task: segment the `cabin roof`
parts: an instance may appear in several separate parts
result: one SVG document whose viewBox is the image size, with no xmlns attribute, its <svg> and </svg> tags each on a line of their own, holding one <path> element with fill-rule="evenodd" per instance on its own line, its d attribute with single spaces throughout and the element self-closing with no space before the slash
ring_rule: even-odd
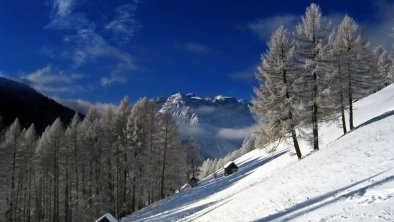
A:
<svg viewBox="0 0 394 222">
<path fill-rule="evenodd" d="M 230 165 L 234 165 L 235 167 L 239 167 L 232 161 L 230 161 L 224 165 L 224 168 L 228 168 Z"/>
<path fill-rule="evenodd" d="M 109 221 L 112 222 L 117 222 L 119 221 L 115 219 L 110 213 L 107 213 L 105 214 L 98 219 L 97 218 L 96 222 L 100 221 L 105 218 Z"/>
</svg>

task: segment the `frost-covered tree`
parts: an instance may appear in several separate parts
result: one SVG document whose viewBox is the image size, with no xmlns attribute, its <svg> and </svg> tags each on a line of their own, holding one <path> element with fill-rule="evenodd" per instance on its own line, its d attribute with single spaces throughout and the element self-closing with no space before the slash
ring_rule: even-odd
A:
<svg viewBox="0 0 394 222">
<path fill-rule="evenodd" d="M 130 200 L 125 201 L 130 203 L 128 208 L 133 212 L 139 208 L 141 208 L 144 203 L 144 196 L 142 196 L 148 192 L 146 191 L 147 185 L 147 170 L 144 165 L 149 162 L 149 148 L 147 145 L 145 136 L 146 136 L 144 124 L 146 105 L 148 101 L 146 99 L 142 99 L 135 104 L 132 109 L 127 119 L 127 123 L 125 131 L 126 142 L 126 146 L 127 170 L 124 172 L 126 177 L 130 179 L 132 184 L 129 190 L 130 192 Z"/>
<path fill-rule="evenodd" d="M 203 156 L 202 158 L 200 151 L 199 153 L 198 145 L 196 140 L 192 138 L 189 139 L 183 143 L 183 149 L 186 154 L 187 172 L 187 178 L 194 177 L 198 177 L 200 173 L 200 170 L 198 166 L 202 165 L 203 160 Z"/>
<path fill-rule="evenodd" d="M 359 99 L 369 93 L 371 86 L 370 82 L 372 73 L 375 71 L 376 63 L 371 53 L 368 42 L 362 40 L 359 31 L 359 27 L 353 19 L 348 16 L 345 16 L 337 31 L 336 43 L 339 59 L 339 63 L 341 67 L 341 71 L 340 75 L 344 75 L 341 81 L 342 86 L 345 90 L 346 94 L 344 95 L 347 101 L 347 106 L 349 110 L 349 125 L 351 131 L 354 128 L 353 103 L 355 99 Z"/>
<path fill-rule="evenodd" d="M 115 215 L 115 184 L 114 175 L 117 170 L 114 166 L 115 160 L 115 148 L 117 136 L 115 133 L 114 126 L 115 115 L 113 110 L 110 107 L 101 117 L 98 123 L 99 137 L 99 143 L 101 147 L 103 153 L 101 165 L 102 165 L 102 172 L 101 176 L 102 186 L 102 194 L 101 192 L 102 199 L 105 204 L 105 208 L 106 212 L 110 212 L 111 214 Z"/>
<path fill-rule="evenodd" d="M 302 103 L 301 110 L 299 112 L 304 114 L 304 123 L 307 125 L 312 125 L 313 142 L 313 146 L 315 150 L 319 149 L 319 139 L 318 124 L 324 115 L 323 111 L 320 106 L 320 101 L 322 98 L 322 93 L 325 88 L 322 81 L 326 73 L 325 66 L 324 53 L 327 49 L 328 38 L 331 31 L 330 28 L 330 24 L 322 14 L 319 6 L 313 3 L 307 9 L 305 14 L 302 18 L 302 22 L 297 26 L 295 39 L 297 59 L 302 65 L 301 70 L 301 77 L 299 81 L 297 96 Z"/>
<path fill-rule="evenodd" d="M 80 125 L 81 119 L 77 113 L 75 113 L 66 131 L 66 144 L 64 144 L 68 147 L 67 149 L 71 152 L 70 156 L 70 162 L 72 166 L 72 171 L 71 175 L 74 175 L 69 179 L 71 180 L 73 185 L 72 188 L 73 189 L 72 194 L 72 198 L 75 202 L 79 202 L 80 186 L 80 151 L 80 138 L 81 140 L 80 134 L 81 136 Z"/>
<path fill-rule="evenodd" d="M 390 72 L 390 68 L 393 64 L 393 60 L 389 53 L 381 46 L 377 46 L 373 51 L 375 58 L 376 56 L 377 64 L 377 72 L 371 74 L 375 74 L 374 76 L 376 87 L 377 91 L 378 90 L 390 84 L 391 82 Z"/>
<path fill-rule="evenodd" d="M 25 179 L 21 178 L 21 181 L 27 181 L 23 185 L 22 191 L 25 191 L 23 196 L 25 197 L 23 205 L 24 213 L 23 218 L 27 221 L 32 221 L 32 215 L 33 201 L 34 193 L 33 186 L 35 179 L 35 174 L 34 170 L 35 166 L 35 154 L 36 150 L 37 138 L 36 129 L 34 124 L 31 125 L 25 132 L 23 136 L 23 140 L 22 144 L 23 150 L 23 160 L 24 166 L 21 170 L 20 176 L 23 172 L 26 174 Z"/>
<path fill-rule="evenodd" d="M 183 153 L 181 147 L 180 140 L 178 135 L 176 123 L 170 112 L 164 112 L 161 117 L 160 124 L 160 140 L 159 144 L 161 169 L 160 170 L 160 197 L 163 198 L 170 194 L 174 192 L 183 181 L 185 176 L 179 173 L 183 171 L 185 166 L 185 162 L 183 158 Z"/>
<path fill-rule="evenodd" d="M 61 184 L 60 177 L 61 172 L 60 167 L 60 160 L 61 156 L 60 153 L 63 146 L 63 139 L 65 130 L 62 122 L 58 117 L 50 127 L 45 130 L 40 139 L 38 146 L 39 151 L 41 160 L 42 168 L 44 172 L 45 181 L 44 190 L 48 189 L 48 196 L 44 199 L 49 199 L 49 201 L 43 209 L 47 208 L 48 210 L 45 215 L 45 219 L 53 221 L 60 221 L 60 186 Z"/>
<path fill-rule="evenodd" d="M 2 184 L 9 183 L 9 186 L 6 188 L 7 192 L 7 209 L 5 213 L 7 221 L 17 221 L 17 173 L 19 168 L 20 162 L 20 150 L 22 129 L 19 121 L 17 117 L 8 129 L 5 134 L 5 140 L 3 145 L 2 143 L 2 152 L 1 169 L 1 173 L 8 172 L 4 177 L 2 175 Z"/>
<path fill-rule="evenodd" d="M 297 71 L 294 59 L 294 49 L 291 37 L 288 31 L 281 25 L 273 34 L 268 45 L 268 51 L 262 57 L 262 65 L 258 67 L 257 78 L 260 84 L 259 88 L 255 89 L 256 97 L 256 101 L 252 107 L 252 111 L 259 121 L 265 136 L 277 139 L 291 135 L 298 159 L 302 157 L 296 134 L 296 128 L 300 122 L 294 108 L 295 99 L 294 90 L 294 83 L 297 77 Z"/>
<path fill-rule="evenodd" d="M 116 136 L 115 146 L 115 179 L 115 215 L 117 219 L 121 217 L 124 200 L 123 194 L 125 190 L 124 184 L 126 183 L 126 179 L 122 173 L 126 166 L 124 161 L 125 157 L 125 152 L 124 152 L 126 145 L 126 140 L 124 134 L 124 130 L 126 127 L 127 122 L 127 118 L 130 112 L 130 107 L 128 97 L 124 97 L 115 112 L 114 123 L 114 131 Z"/>
<path fill-rule="evenodd" d="M 343 83 L 345 78 L 344 71 L 344 65 L 341 58 L 342 56 L 341 48 L 339 46 L 336 36 L 336 32 L 334 32 L 330 35 L 329 42 L 329 50 L 325 56 L 325 60 L 328 62 L 328 66 L 326 78 L 324 79 L 329 86 L 326 90 L 328 90 L 328 96 L 323 101 L 324 106 L 332 110 L 333 112 L 334 120 L 339 114 L 341 120 L 340 124 L 343 130 L 343 133 L 346 134 L 347 132 L 346 119 L 345 112 L 347 109 L 346 94 L 347 96 L 347 85 Z"/>
</svg>

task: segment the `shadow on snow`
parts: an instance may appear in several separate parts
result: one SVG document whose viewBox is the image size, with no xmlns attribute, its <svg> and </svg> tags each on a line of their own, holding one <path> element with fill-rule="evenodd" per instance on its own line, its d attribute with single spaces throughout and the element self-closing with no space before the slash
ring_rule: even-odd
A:
<svg viewBox="0 0 394 222">
<path fill-rule="evenodd" d="M 394 176 L 390 176 L 388 177 L 358 189 L 351 191 L 339 196 L 335 196 L 341 192 L 349 189 L 362 183 L 372 179 L 373 178 L 388 171 L 388 170 L 382 172 L 367 178 L 343 187 L 339 189 L 334 190 L 325 194 L 314 197 L 293 206 L 285 210 L 262 218 L 254 221 L 258 222 L 273 221 L 273 220 L 282 221 L 288 221 L 312 211 L 335 202 L 341 199 L 346 198 L 352 197 L 354 195 L 359 194 L 360 196 L 364 195 L 367 190 L 374 187 L 390 181 L 394 180 Z M 334 198 L 325 202 L 319 203 L 325 200 L 331 197 L 335 197 Z M 320 204 L 313 206 L 311 205 L 318 203 Z"/>
<path fill-rule="evenodd" d="M 261 159 L 257 158 L 245 164 L 241 165 L 238 172 L 231 175 L 211 180 L 205 183 L 202 183 L 195 187 L 181 192 L 160 201 L 125 218 L 121 221 L 126 221 L 130 220 L 135 221 L 141 220 L 146 221 L 157 221 L 186 219 L 189 215 L 194 214 L 216 204 L 218 201 L 223 202 L 223 199 L 194 207 L 188 208 L 192 204 L 211 195 L 222 191 L 254 172 L 255 169 L 283 155 L 289 151 L 285 150 Z M 226 201 L 222 204 L 221 202 L 220 206 L 228 202 Z M 208 212 L 198 215 L 198 217 Z M 213 209 L 218 207 L 216 205 Z"/>
</svg>

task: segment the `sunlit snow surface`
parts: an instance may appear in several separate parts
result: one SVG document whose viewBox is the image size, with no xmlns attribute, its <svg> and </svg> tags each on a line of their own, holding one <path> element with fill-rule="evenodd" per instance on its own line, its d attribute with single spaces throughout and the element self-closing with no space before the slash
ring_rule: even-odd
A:
<svg viewBox="0 0 394 222">
<path fill-rule="evenodd" d="M 279 144 L 276 152 L 268 155 L 265 150 L 257 149 L 243 156 L 234 162 L 239 166 L 239 172 L 224 178 L 222 171 L 218 172 L 218 179 L 209 177 L 194 188 L 188 189 L 161 201 L 126 218 L 122 221 L 394 221 L 394 84 L 380 91 L 355 103 L 355 124 L 358 128 L 341 138 L 341 129 L 334 124 L 321 126 L 321 150 L 305 157 L 302 161 L 298 161 L 290 144 L 283 143 Z M 304 140 L 301 147 L 304 155 L 312 151 Z"/>
</svg>

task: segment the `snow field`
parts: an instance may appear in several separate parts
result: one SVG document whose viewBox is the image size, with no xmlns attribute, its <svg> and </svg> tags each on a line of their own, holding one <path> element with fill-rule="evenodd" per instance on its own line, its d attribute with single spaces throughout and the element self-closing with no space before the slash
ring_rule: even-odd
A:
<svg viewBox="0 0 394 222">
<path fill-rule="evenodd" d="M 290 144 L 285 142 L 278 145 L 276 153 L 268 154 L 264 149 L 256 149 L 234 161 L 240 167 L 238 172 L 224 178 L 222 170 L 218 172 L 218 179 L 209 177 L 194 188 L 186 190 L 171 197 L 163 200 L 124 219 L 123 221 L 394 221 L 394 85 L 390 85 L 384 89 L 355 103 L 355 124 L 357 128 L 343 137 L 341 129 L 335 124 L 322 124 L 320 129 L 322 149 L 310 155 L 311 149 L 306 141 L 301 142 L 302 151 L 305 158 L 298 161 Z"/>
</svg>

